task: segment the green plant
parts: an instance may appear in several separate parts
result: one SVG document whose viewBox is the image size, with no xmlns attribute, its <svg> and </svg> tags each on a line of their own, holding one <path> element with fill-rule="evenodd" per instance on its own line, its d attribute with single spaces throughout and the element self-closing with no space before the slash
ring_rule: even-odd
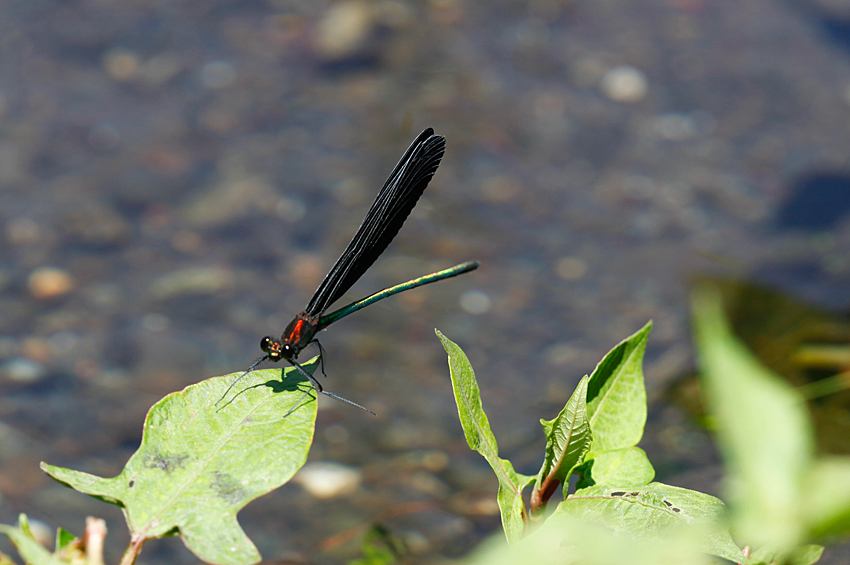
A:
<svg viewBox="0 0 850 565">
<path fill-rule="evenodd" d="M 813 563 L 819 559 L 821 548 L 806 544 L 827 542 L 850 533 L 850 457 L 815 457 L 812 424 L 805 407 L 803 395 L 762 365 L 733 335 L 724 316 L 721 299 L 711 286 L 697 289 L 693 297 L 694 328 L 702 375 L 702 386 L 715 427 L 726 466 L 726 496 L 731 507 L 730 522 L 738 536 L 759 548 L 748 563 Z"/>
<path fill-rule="evenodd" d="M 556 523 L 583 523 L 600 524 L 631 539 L 657 543 L 664 541 L 677 528 L 691 528 L 694 538 L 702 541 L 701 551 L 735 561 L 744 561 L 744 556 L 733 541 L 722 519 L 724 509 L 721 501 L 703 493 L 652 482 L 654 471 L 644 452 L 635 445 L 641 440 L 646 417 L 646 397 L 641 363 L 652 324 L 648 324 L 608 353 L 591 375 L 583 378 L 562 411 L 551 421 L 541 420 L 546 441 L 542 466 L 535 477 L 516 473 L 511 463 L 499 457 L 497 444 L 482 406 L 479 388 L 468 359 L 458 346 L 438 332 L 449 357 L 450 371 L 461 423 L 470 447 L 483 454 L 499 478 L 499 502 L 505 534 L 509 543 L 516 544 L 533 532 L 535 541 L 532 545 L 521 544 L 524 552 L 530 549 L 536 554 L 540 548 L 540 531 L 551 531 Z M 564 499 L 547 517 L 547 504 L 559 485 L 563 485 Z M 578 474 L 578 490 L 569 493 L 569 477 Z M 523 489 L 532 485 L 528 508 L 523 498 Z"/>
<path fill-rule="evenodd" d="M 499 457 L 497 443 L 482 407 L 479 388 L 468 359 L 459 347 L 437 331 L 446 350 L 461 424 L 470 447 L 484 455 L 499 480 L 498 499 L 509 549 L 496 545 L 482 551 L 472 563 L 653 563 L 704 563 L 708 554 L 749 565 L 806 565 L 818 561 L 824 548 L 808 543 L 850 533 L 850 458 L 813 459 L 810 427 L 801 396 L 759 364 L 733 336 L 726 323 L 718 295 L 704 288 L 694 294 L 694 323 L 708 403 L 717 423 L 718 437 L 729 473 L 726 482 L 731 508 L 707 494 L 651 481 L 655 471 L 638 445 L 647 416 L 642 364 L 650 323 L 609 351 L 590 376 L 582 378 L 563 410 L 551 421 L 541 420 L 546 441 L 542 465 L 535 477 L 516 472 L 511 462 Z M 733 540 L 729 526 L 737 536 L 760 548 L 754 553 L 741 551 Z M 547 503 L 562 484 L 564 499 L 548 514 Z M 570 475 L 577 475 L 574 491 L 570 492 Z M 523 490 L 532 485 L 526 506 Z"/>
<path fill-rule="evenodd" d="M 209 379 L 168 395 L 153 406 L 146 417 L 141 445 L 117 477 L 106 478 L 42 463 L 42 469 L 57 481 L 86 494 L 121 507 L 132 538 L 121 561 L 122 565 L 132 565 L 146 540 L 178 534 L 189 550 L 206 562 L 227 565 L 244 565 L 261 561 L 257 549 L 238 524 L 236 514 L 246 503 L 286 483 L 305 462 L 313 436 L 317 404 L 301 390 L 305 385 L 294 368 L 286 368 L 282 380 L 280 370 L 256 371 L 252 376 L 253 383 L 218 407 L 216 403 L 237 374 Z M 66 535 L 58 535 L 56 549 L 52 554 L 33 540 L 23 515 L 18 527 L 0 526 L 0 531 L 8 535 L 28 565 L 68 563 L 63 551 L 73 539 Z M 304 404 L 285 418 L 281 417 L 297 402 Z M 318 365 L 315 359 L 304 365 L 311 373 Z"/>
<path fill-rule="evenodd" d="M 534 475 L 519 474 L 499 453 L 470 363 L 458 346 L 437 332 L 448 354 L 453 388 L 468 445 L 482 454 L 495 471 L 499 484 L 498 500 L 508 545 L 490 540 L 470 563 L 566 563 L 652 565 L 709 563 L 717 557 L 751 565 L 808 565 L 819 560 L 823 547 L 810 543 L 827 541 L 850 532 L 850 457 L 817 458 L 813 455 L 811 426 L 799 394 L 760 365 L 730 333 L 716 293 L 703 289 L 694 295 L 695 331 L 708 403 L 728 470 L 728 510 L 719 499 L 694 491 L 652 481 L 655 471 L 639 446 L 647 414 L 642 365 L 650 324 L 616 346 L 578 386 L 562 411 L 552 420 L 542 420 L 545 443 L 540 470 Z M 248 502 L 288 481 L 306 460 L 315 426 L 316 403 L 294 369 L 279 371 L 257 371 L 245 388 L 216 408 L 216 403 L 236 375 L 212 378 L 167 396 L 149 410 L 141 445 L 117 477 L 105 478 L 42 463 L 43 470 L 62 484 L 121 507 L 132 535 L 121 565 L 132 565 L 146 540 L 178 534 L 190 550 L 203 561 L 225 565 L 246 565 L 260 561 L 259 553 L 237 523 L 236 515 Z M 16 526 L 0 525 L 28 565 L 103 565 L 100 549 L 105 530 L 93 519 L 80 539 L 59 528 L 53 553 L 36 542 L 23 515 Z M 360 563 L 393 563 L 404 549 L 386 530 L 375 529 L 366 538 Z M 748 557 L 735 543 L 730 532 L 760 549 Z M 560 487 L 564 497 L 553 510 L 550 501 Z M 0 565 L 11 565 L 11 559 L 0 553 Z M 304 365 L 311 372 L 318 366 L 315 359 Z"/>
</svg>

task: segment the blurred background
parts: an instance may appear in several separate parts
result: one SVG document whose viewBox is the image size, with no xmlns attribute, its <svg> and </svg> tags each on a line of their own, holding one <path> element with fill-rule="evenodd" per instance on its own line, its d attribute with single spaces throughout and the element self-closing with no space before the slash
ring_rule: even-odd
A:
<svg viewBox="0 0 850 565">
<path fill-rule="evenodd" d="M 0 7 L 0 522 L 12 524 L 18 513 L 81 535 L 86 514 L 108 519 L 107 561 L 116 562 L 128 539 L 120 511 L 51 482 L 38 469 L 39 460 L 113 477 L 138 446 L 145 412 L 160 397 L 200 380 L 242 370 L 259 356 L 259 337 L 280 334 L 349 241 L 385 178 L 414 136 L 429 125 L 449 140 L 443 165 L 392 246 L 348 295 L 352 300 L 401 281 L 472 258 L 483 264 L 476 272 L 389 299 L 340 322 L 323 335 L 329 390 L 373 409 L 378 417 L 322 397 L 311 459 L 296 481 L 249 505 L 239 518 L 267 561 L 340 564 L 355 555 L 364 530 L 377 521 L 405 541 L 419 563 L 441 563 L 462 556 L 499 527 L 495 479 L 482 457 L 468 450 L 457 418 L 444 353 L 432 330 L 437 327 L 469 353 L 503 457 L 523 473 L 536 474 L 544 445 L 538 419 L 555 417 L 576 384 L 610 348 L 653 318 L 646 365 L 651 415 L 643 445 L 664 482 L 720 495 L 721 467 L 700 415 L 689 330 L 688 291 L 696 279 L 721 278 L 736 327 L 768 365 L 801 386 L 846 370 L 850 272 L 850 5 L 840 0 L 487 0 L 205 0 L 5 0 Z M 841 384 L 811 393 L 823 452 L 850 453 L 848 400 Z M 141 557 L 145 563 L 196 563 L 177 538 L 148 543 Z M 846 563 L 848 550 L 829 548 L 822 563 Z"/>
</svg>

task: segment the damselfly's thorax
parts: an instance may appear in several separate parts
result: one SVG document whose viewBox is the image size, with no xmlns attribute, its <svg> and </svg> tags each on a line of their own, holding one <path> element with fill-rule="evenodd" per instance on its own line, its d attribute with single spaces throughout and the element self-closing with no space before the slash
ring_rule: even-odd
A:
<svg viewBox="0 0 850 565">
<path fill-rule="evenodd" d="M 298 354 L 312 341 L 314 336 L 319 330 L 319 321 L 317 316 L 311 316 L 305 312 L 300 312 L 287 326 L 279 340 L 273 338 L 269 336 L 262 338 L 260 345 L 261 349 L 266 353 L 271 361 L 288 360 L 297 358 Z"/>
</svg>

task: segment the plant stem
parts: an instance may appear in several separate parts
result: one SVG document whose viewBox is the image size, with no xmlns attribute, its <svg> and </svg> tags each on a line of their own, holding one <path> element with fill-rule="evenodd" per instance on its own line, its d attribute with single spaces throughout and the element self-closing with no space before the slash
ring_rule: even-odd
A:
<svg viewBox="0 0 850 565">
<path fill-rule="evenodd" d="M 104 565 L 103 554 L 104 542 L 107 532 L 106 524 L 104 520 L 90 516 L 86 518 L 86 524 L 84 536 L 84 542 L 86 561 L 89 565 Z"/>
<path fill-rule="evenodd" d="M 146 540 L 144 537 L 133 537 L 130 543 L 122 556 L 120 563 L 120 565 L 133 565 L 135 562 L 141 550 L 141 547 Z"/>
<path fill-rule="evenodd" d="M 530 513 L 532 518 L 536 518 L 544 512 L 548 501 L 554 493 L 561 482 L 550 473 L 543 482 L 539 488 L 535 488 L 532 492 L 530 502 Z"/>
</svg>

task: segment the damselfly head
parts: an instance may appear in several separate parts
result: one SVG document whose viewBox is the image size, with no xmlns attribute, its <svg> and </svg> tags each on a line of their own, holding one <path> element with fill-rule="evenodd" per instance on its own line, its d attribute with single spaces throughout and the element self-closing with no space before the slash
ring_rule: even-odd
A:
<svg viewBox="0 0 850 565">
<path fill-rule="evenodd" d="M 278 361 L 282 356 L 282 351 L 281 353 L 282 346 L 281 342 L 269 336 L 266 336 L 261 339 L 260 346 L 261 350 L 266 353 L 271 361 Z"/>
<path fill-rule="evenodd" d="M 260 346 L 261 350 L 267 354 L 269 360 L 276 362 L 282 359 L 292 359 L 296 353 L 296 349 L 292 344 L 287 341 L 275 339 L 269 336 L 266 336 L 261 339 Z"/>
</svg>

